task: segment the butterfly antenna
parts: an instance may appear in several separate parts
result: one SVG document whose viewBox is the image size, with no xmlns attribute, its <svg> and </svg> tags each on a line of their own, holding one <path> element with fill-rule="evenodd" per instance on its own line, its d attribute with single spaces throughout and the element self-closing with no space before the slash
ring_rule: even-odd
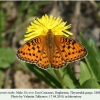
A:
<svg viewBox="0 0 100 100">
<path fill-rule="evenodd" d="M 43 26 L 48 29 L 45 25 L 43 25 L 36 17 L 35 21 L 36 20 Z"/>
<path fill-rule="evenodd" d="M 60 21 L 60 23 L 53 27 L 52 29 L 56 27 L 62 23 Z"/>
<path fill-rule="evenodd" d="M 62 23 L 60 21 L 60 23 L 53 27 L 52 29 L 56 27 Z"/>
</svg>

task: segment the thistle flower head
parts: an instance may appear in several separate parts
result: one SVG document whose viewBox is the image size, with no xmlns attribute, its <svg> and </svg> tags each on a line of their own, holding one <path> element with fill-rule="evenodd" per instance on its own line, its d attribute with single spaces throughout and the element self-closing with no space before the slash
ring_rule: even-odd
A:
<svg viewBox="0 0 100 100">
<path fill-rule="evenodd" d="M 55 35 L 64 35 L 68 37 L 70 35 L 71 35 L 73 34 L 69 31 L 68 30 L 71 26 L 71 24 L 68 25 L 67 26 L 65 21 L 64 23 L 60 17 L 57 17 L 59 18 L 53 17 L 51 14 L 49 18 L 48 15 L 47 16 L 46 14 L 41 17 L 43 18 L 39 18 L 35 19 L 32 23 L 31 21 L 31 25 L 27 28 L 27 32 L 26 33 L 28 34 L 25 34 L 25 39 L 23 40 L 28 41 L 31 39 L 40 35 L 46 35 L 47 34 L 49 29 L 51 29 L 52 33 Z"/>
</svg>

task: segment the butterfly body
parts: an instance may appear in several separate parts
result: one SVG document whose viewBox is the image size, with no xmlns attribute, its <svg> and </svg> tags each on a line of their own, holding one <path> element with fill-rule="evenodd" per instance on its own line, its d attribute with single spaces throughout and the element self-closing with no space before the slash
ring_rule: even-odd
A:
<svg viewBox="0 0 100 100">
<path fill-rule="evenodd" d="M 52 63 L 52 59 L 54 54 L 55 46 L 56 46 L 55 43 L 55 37 L 51 30 L 49 28 L 49 30 L 46 36 L 45 35 L 46 45 L 46 49 L 49 61 L 50 65 Z"/>
<path fill-rule="evenodd" d="M 52 66 L 55 70 L 56 69 L 60 68 L 64 66 L 70 62 L 72 62 L 83 58 L 87 55 L 87 51 L 86 50 L 81 44 L 70 38 L 66 37 L 62 35 L 54 35 L 54 33 L 50 30 L 52 29 L 49 29 L 46 35 L 41 35 L 35 38 L 34 38 L 26 43 L 19 49 L 17 53 L 17 57 L 22 60 L 30 63 L 38 65 L 40 68 L 47 69 L 49 64 L 51 64 L 51 68 Z"/>
<path fill-rule="evenodd" d="M 45 37 L 47 38 L 45 38 L 46 42 L 46 45 L 49 47 L 47 48 L 52 48 L 54 44 L 54 35 L 53 35 L 51 30 L 50 29 Z"/>
</svg>

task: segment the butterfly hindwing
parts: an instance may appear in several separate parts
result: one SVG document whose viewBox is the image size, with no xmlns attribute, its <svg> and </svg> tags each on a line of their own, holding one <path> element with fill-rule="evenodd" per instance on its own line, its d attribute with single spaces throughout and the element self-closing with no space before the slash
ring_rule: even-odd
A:
<svg viewBox="0 0 100 100">
<path fill-rule="evenodd" d="M 62 57 L 56 45 L 54 45 L 54 50 L 53 57 L 51 61 L 52 61 L 51 64 L 51 68 L 52 66 L 55 70 L 56 69 L 60 68 L 66 65 L 66 63 Z"/>
<path fill-rule="evenodd" d="M 48 57 L 47 52 L 45 47 L 44 47 L 40 60 L 37 62 L 38 66 L 43 69 L 47 69 L 48 68 L 50 63 Z"/>
</svg>

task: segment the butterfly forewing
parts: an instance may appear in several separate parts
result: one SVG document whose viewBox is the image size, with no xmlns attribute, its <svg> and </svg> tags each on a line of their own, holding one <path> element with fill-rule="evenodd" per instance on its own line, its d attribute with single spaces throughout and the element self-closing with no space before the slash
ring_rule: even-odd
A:
<svg viewBox="0 0 100 100">
<path fill-rule="evenodd" d="M 41 57 L 45 42 L 45 40 L 44 36 L 39 36 L 41 37 L 37 37 L 24 44 L 18 51 L 17 54 L 18 58 L 24 61 L 32 63 L 37 63 L 35 62 L 39 61 L 40 57 Z"/>
<path fill-rule="evenodd" d="M 85 55 L 87 55 L 87 51 L 86 50 L 81 44 L 70 38 L 64 37 L 66 36 L 61 36 L 57 35 L 56 37 L 55 35 L 55 43 L 59 50 L 61 55 L 66 62 L 67 63 L 68 62 L 72 62 L 76 60 L 84 58 Z"/>
</svg>

